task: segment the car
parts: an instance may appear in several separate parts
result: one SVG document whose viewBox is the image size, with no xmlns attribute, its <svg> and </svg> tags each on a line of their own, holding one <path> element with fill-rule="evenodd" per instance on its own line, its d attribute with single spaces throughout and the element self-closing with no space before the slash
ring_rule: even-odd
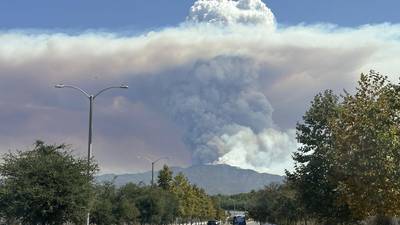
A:
<svg viewBox="0 0 400 225">
<path fill-rule="evenodd" d="M 220 221 L 215 220 L 211 220 L 207 222 L 207 225 L 220 225 Z"/>
<path fill-rule="evenodd" d="M 245 216 L 234 216 L 233 219 L 233 225 L 246 225 L 246 221 Z"/>
</svg>

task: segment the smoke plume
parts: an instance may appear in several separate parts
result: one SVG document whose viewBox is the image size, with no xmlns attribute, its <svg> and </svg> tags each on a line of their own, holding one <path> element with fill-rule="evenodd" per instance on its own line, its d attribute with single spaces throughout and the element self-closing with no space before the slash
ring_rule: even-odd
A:
<svg viewBox="0 0 400 225">
<path fill-rule="evenodd" d="M 188 18 L 188 21 L 195 22 L 202 22 L 221 25 L 230 25 L 234 24 L 251 25 L 260 25 L 264 26 L 268 28 L 275 28 L 275 19 L 273 14 L 269 8 L 260 0 L 240 0 L 236 1 L 232 0 L 197 0 L 191 8 Z"/>
<path fill-rule="evenodd" d="M 295 150 L 296 144 L 293 132 L 286 133 L 275 130 L 276 126 L 273 122 L 272 117 L 273 108 L 257 84 L 259 77 L 259 73 L 256 63 L 244 57 L 227 56 L 220 56 L 205 62 L 198 61 L 189 74 L 178 78 L 180 80 L 167 86 L 171 91 L 165 99 L 165 108 L 169 109 L 169 113 L 176 121 L 184 126 L 185 130 L 184 141 L 193 152 L 193 159 L 195 163 L 224 163 L 250 169 L 256 169 L 260 171 L 268 171 L 272 163 L 289 157 L 291 151 Z M 263 29 L 273 30 L 275 26 L 275 18 L 270 9 L 260 0 L 197 0 L 191 8 L 187 19 L 189 22 L 228 26 L 235 25 L 257 26 Z"/>
<path fill-rule="evenodd" d="M 187 73 L 178 73 L 171 76 L 165 76 L 161 81 L 166 90 L 161 90 L 162 106 L 173 119 L 185 129 L 184 141 L 193 152 L 192 156 L 194 163 L 204 164 L 209 163 L 223 163 L 250 169 L 256 169 L 260 171 L 267 171 L 271 164 L 290 156 L 291 151 L 295 150 L 296 144 L 292 130 L 287 133 L 279 131 L 272 119 L 273 108 L 266 97 L 258 86 L 259 76 L 258 66 L 253 60 L 242 56 L 219 56 L 209 60 L 196 62 Z"/>
</svg>

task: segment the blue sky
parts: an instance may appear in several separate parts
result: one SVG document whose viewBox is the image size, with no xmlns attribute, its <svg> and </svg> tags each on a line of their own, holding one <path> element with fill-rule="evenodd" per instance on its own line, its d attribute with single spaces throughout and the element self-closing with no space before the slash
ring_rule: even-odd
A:
<svg viewBox="0 0 400 225">
<path fill-rule="evenodd" d="M 108 29 L 126 29 L 137 31 L 177 25 L 184 20 L 194 0 L 121 0 L 117 1 L 105 0 L 87 0 L 83 1 L 71 0 L 37 0 L 33 1 L 21 0 L 2 0 L 0 4 L 0 29 L 32 28 L 47 29 Z M 324 22 L 336 24 L 340 26 L 357 26 L 369 23 L 380 23 L 385 22 L 400 23 L 400 15 L 398 11 L 400 4 L 399 0 L 291 0 L 270 0 L 264 2 L 271 8 L 280 24 L 292 25 L 302 23 L 313 23 Z"/>
</svg>

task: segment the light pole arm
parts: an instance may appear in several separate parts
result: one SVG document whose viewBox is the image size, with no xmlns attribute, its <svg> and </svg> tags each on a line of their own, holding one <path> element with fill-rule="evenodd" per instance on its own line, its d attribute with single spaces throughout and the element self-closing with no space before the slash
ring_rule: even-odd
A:
<svg viewBox="0 0 400 225">
<path fill-rule="evenodd" d="M 150 163 L 154 162 L 148 157 L 144 156 L 137 156 L 138 159 L 144 159 L 148 161 Z"/>
<path fill-rule="evenodd" d="M 167 157 L 162 157 L 153 162 L 154 164 L 163 159 L 170 159 Z"/>
<path fill-rule="evenodd" d="M 90 98 L 90 96 L 87 92 L 80 88 L 76 86 L 72 85 L 69 85 L 59 84 L 54 86 L 57 88 L 71 88 L 79 91 L 84 94 L 87 98 Z"/>
<path fill-rule="evenodd" d="M 129 87 L 125 85 L 120 85 L 122 86 L 114 86 L 105 88 L 96 93 L 93 97 L 94 99 L 99 95 L 104 92 L 111 89 L 122 88 L 126 89 Z"/>
</svg>

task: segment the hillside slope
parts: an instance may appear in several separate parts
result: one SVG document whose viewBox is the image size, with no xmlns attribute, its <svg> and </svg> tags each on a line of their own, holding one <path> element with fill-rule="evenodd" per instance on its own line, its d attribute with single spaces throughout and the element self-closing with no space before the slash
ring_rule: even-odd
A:
<svg viewBox="0 0 400 225">
<path fill-rule="evenodd" d="M 265 173 L 259 173 L 255 171 L 242 169 L 226 165 L 196 165 L 187 168 L 173 167 L 171 168 L 175 175 L 180 172 L 187 176 L 190 182 L 204 188 L 206 192 L 212 195 L 217 194 L 233 194 L 250 192 L 252 190 L 258 190 L 271 183 L 281 183 L 284 177 Z M 101 182 L 114 180 L 114 181 L 117 186 L 121 186 L 129 182 L 138 183 L 142 182 L 146 184 L 149 184 L 151 180 L 151 172 L 143 172 L 145 173 L 131 174 L 124 174 L 120 175 L 110 174 L 101 175 L 97 177 L 97 181 Z M 155 172 L 155 181 L 158 174 L 158 172 Z"/>
</svg>

